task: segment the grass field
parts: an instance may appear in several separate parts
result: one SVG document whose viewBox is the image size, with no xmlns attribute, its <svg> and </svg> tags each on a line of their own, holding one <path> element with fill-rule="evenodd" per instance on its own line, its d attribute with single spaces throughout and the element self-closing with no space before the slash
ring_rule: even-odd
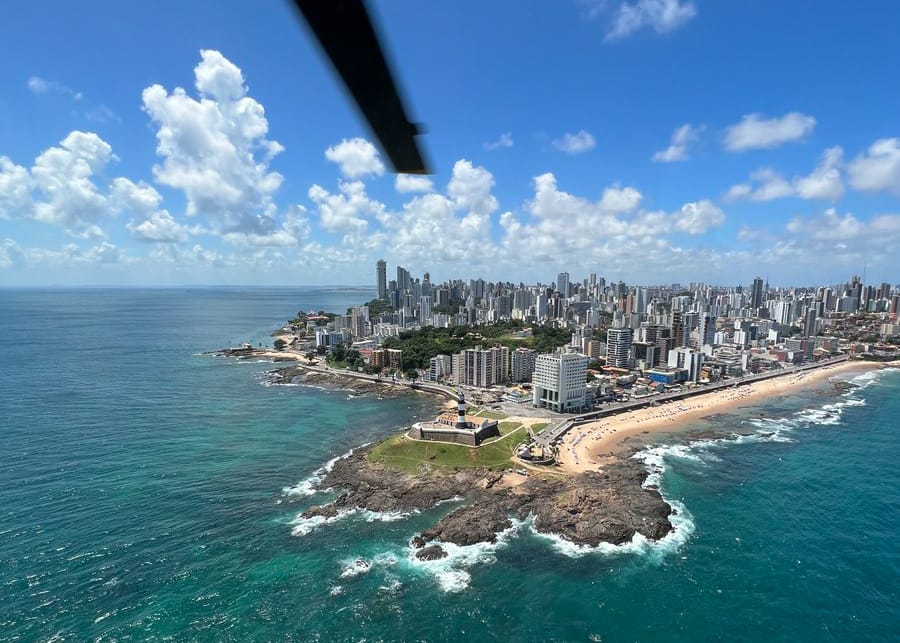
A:
<svg viewBox="0 0 900 643">
<path fill-rule="evenodd" d="M 502 420 L 507 418 L 508 416 L 502 413 L 492 411 L 485 409 L 480 409 L 472 415 L 488 419 Z"/>
<path fill-rule="evenodd" d="M 527 439 L 527 432 L 517 422 L 504 422 L 499 424 L 500 438 L 487 442 L 476 448 L 460 445 L 411 440 L 402 435 L 391 437 L 375 446 L 368 456 L 371 461 L 377 462 L 389 467 L 415 474 L 421 472 L 422 465 L 428 465 L 435 468 L 479 468 L 502 469 L 511 466 L 510 459 L 516 448 Z"/>
</svg>

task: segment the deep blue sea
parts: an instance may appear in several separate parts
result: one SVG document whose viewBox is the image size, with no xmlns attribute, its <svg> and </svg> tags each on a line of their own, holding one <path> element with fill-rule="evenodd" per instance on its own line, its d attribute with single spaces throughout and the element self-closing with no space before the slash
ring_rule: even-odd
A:
<svg viewBox="0 0 900 643">
<path fill-rule="evenodd" d="M 0 569 L 0 641 L 160 640 L 437 641 L 896 641 L 900 632 L 900 370 L 853 377 L 858 388 L 839 395 L 820 387 L 702 423 L 695 428 L 753 429 L 750 437 L 685 446 L 673 436 L 641 453 L 669 499 L 683 510 L 676 532 L 662 543 L 584 550 L 533 533 L 528 522 L 515 525 L 495 546 L 452 548 L 450 558 L 429 564 L 411 562 L 408 538 L 453 505 L 413 515 L 349 514 L 325 525 L 296 519 L 301 510 L 329 496 L 307 494 L 318 469 L 333 458 L 434 411 L 436 401 L 424 396 L 382 399 L 302 386 L 265 386 L 268 364 L 205 356 L 200 353 L 244 341 L 271 342 L 270 332 L 301 309 L 343 310 L 370 298 L 371 292 L 322 289 L 195 288 L 169 289 L 1 290 L 0 298 Z M 360 557 L 372 563 L 368 573 L 354 573 Z"/>
</svg>

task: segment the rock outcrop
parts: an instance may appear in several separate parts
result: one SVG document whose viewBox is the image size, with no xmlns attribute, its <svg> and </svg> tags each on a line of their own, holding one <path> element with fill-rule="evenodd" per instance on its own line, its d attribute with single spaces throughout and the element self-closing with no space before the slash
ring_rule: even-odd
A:
<svg viewBox="0 0 900 643">
<path fill-rule="evenodd" d="M 663 538 L 672 528 L 669 518 L 672 510 L 656 489 L 643 487 L 647 473 L 640 462 L 629 458 L 615 460 L 599 472 L 589 472 L 570 477 L 533 475 L 517 486 L 503 486 L 497 472 L 477 469 L 460 470 L 450 473 L 415 476 L 383 467 L 366 459 L 368 450 L 363 450 L 337 462 L 321 483 L 322 488 L 343 489 L 344 493 L 329 505 L 311 507 L 302 515 L 330 517 L 343 510 L 359 508 L 375 511 L 404 511 L 429 509 L 441 502 L 460 497 L 462 504 L 412 540 L 411 545 L 422 552 L 431 541 L 468 545 L 483 542 L 496 542 L 497 534 L 512 526 L 511 517 L 522 519 L 533 517 L 535 530 L 555 534 L 575 543 L 594 546 L 602 542 L 620 544 L 630 541 L 637 532 L 652 540 Z M 429 550 L 428 556 L 434 555 L 436 550 Z"/>
</svg>

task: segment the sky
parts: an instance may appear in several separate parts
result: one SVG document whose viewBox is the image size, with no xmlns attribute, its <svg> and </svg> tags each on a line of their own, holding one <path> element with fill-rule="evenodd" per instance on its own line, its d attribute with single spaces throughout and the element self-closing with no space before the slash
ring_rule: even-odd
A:
<svg viewBox="0 0 900 643">
<path fill-rule="evenodd" d="M 898 82 L 900 4 L 892 0 L 851 3 L 826 0 L 723 2 L 712 0 L 573 0 L 422 3 L 414 0 L 374 0 L 369 4 L 412 115 L 428 132 L 421 140 L 435 173 L 427 177 L 396 175 L 291 5 L 277 0 L 127 3 L 9 0 L 0 21 L 0 277 L 0 286 L 101 285 L 374 285 L 375 263 L 380 258 L 437 281 L 454 278 L 550 283 L 563 270 L 579 281 L 589 273 L 634 284 L 689 283 L 746 284 L 759 274 L 775 285 L 832 284 L 865 272 L 868 282 L 900 283 L 900 86 Z"/>
</svg>

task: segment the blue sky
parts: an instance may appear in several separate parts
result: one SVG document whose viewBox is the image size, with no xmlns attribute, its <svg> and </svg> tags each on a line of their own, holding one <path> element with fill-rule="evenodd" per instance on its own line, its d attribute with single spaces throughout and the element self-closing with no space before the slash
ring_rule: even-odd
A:
<svg viewBox="0 0 900 643">
<path fill-rule="evenodd" d="M 371 282 L 376 258 L 437 278 L 468 277 L 550 282 L 563 269 L 580 278 L 590 272 L 635 283 L 703 281 L 735 285 L 766 273 L 775 284 L 832 283 L 866 269 L 869 280 L 898 282 L 896 254 L 900 244 L 900 90 L 895 78 L 900 45 L 893 30 L 900 16 L 897 2 L 714 2 L 710 0 L 616 0 L 426 3 L 398 0 L 371 3 L 415 119 L 427 125 L 425 144 L 436 173 L 427 181 L 396 177 L 386 168 L 365 126 L 288 4 L 279 2 L 56 3 L 12 0 L 0 27 L 0 284 L 361 284 Z"/>
</svg>

